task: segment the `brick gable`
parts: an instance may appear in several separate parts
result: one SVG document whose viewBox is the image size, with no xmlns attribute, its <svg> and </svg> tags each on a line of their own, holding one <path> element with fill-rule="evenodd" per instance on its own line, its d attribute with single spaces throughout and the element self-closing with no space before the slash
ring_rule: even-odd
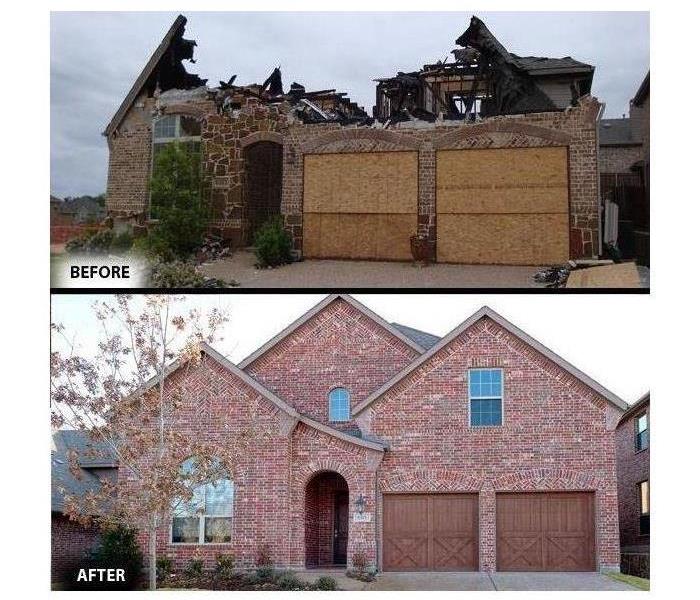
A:
<svg viewBox="0 0 700 600">
<path fill-rule="evenodd" d="M 343 299 L 337 298 L 280 342 L 245 367 L 246 372 L 291 405 L 299 412 L 323 423 L 328 423 L 328 394 L 335 386 L 349 389 L 353 407 L 415 358 L 419 353 Z"/>
</svg>

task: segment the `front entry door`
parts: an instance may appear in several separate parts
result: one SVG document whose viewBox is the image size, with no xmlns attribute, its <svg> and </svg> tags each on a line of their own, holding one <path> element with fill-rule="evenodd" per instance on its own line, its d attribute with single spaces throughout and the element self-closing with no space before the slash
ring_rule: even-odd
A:
<svg viewBox="0 0 700 600">
<path fill-rule="evenodd" d="M 333 539 L 333 562 L 337 565 L 347 565 L 348 522 L 348 514 L 349 496 L 347 491 L 337 491 L 335 497 Z"/>
</svg>

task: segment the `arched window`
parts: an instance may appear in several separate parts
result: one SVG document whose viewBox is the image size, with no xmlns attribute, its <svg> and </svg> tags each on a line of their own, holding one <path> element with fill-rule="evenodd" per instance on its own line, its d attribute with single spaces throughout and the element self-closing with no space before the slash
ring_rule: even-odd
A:
<svg viewBox="0 0 700 600">
<path fill-rule="evenodd" d="M 190 154 L 193 162 L 193 168 L 199 170 L 201 161 L 201 124 L 198 119 L 184 115 L 167 115 L 155 120 L 153 127 L 153 142 L 152 165 L 151 173 L 157 176 L 159 164 L 158 156 L 169 144 L 176 142 Z M 151 218 L 159 218 L 158 212 L 163 200 L 158 200 L 152 195 L 150 208 Z"/>
<path fill-rule="evenodd" d="M 207 544 L 212 543 L 230 543 L 232 538 L 232 524 L 234 493 L 233 483 L 218 466 L 221 462 L 217 460 L 213 461 L 214 467 L 206 470 L 213 474 L 210 481 L 202 481 L 203 477 L 198 472 L 197 464 L 193 458 L 184 461 L 180 468 L 183 484 L 193 492 L 190 498 L 178 498 L 173 503 L 173 512 L 171 532 L 171 543 Z"/>
<path fill-rule="evenodd" d="M 350 418 L 350 393 L 344 388 L 334 388 L 329 395 L 329 421 L 338 422 L 348 421 Z"/>
</svg>

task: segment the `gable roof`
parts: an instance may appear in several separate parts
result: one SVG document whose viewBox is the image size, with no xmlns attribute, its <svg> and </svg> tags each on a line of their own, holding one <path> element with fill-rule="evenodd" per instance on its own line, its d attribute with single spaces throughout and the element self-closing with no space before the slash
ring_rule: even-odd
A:
<svg viewBox="0 0 700 600">
<path fill-rule="evenodd" d="M 632 100 L 632 104 L 636 106 L 640 105 L 649 97 L 650 89 L 650 71 L 648 71 L 645 77 Z"/>
<path fill-rule="evenodd" d="M 396 323 L 391 323 L 392 326 L 417 343 L 423 348 L 427 350 L 436 344 L 441 338 L 438 336 L 407 326 Z"/>
<path fill-rule="evenodd" d="M 641 140 L 636 139 L 631 124 L 631 119 L 627 118 L 612 118 L 608 119 L 601 119 L 599 123 L 599 146 L 614 146 L 641 145 Z"/>
<path fill-rule="evenodd" d="M 355 417 L 371 406 L 378 399 L 436 354 L 474 324 L 483 318 L 489 318 L 546 357 L 590 388 L 602 396 L 612 404 L 618 408 L 625 410 L 629 407 L 622 399 L 572 365 L 539 342 L 508 321 L 489 307 L 484 306 L 445 336 L 429 350 L 417 358 L 352 410 L 352 416 Z"/>
<path fill-rule="evenodd" d="M 240 379 L 273 404 L 279 408 L 282 412 L 316 430 L 350 443 L 373 450 L 382 452 L 387 448 L 385 444 L 352 435 L 323 424 L 299 413 L 291 406 L 248 374 L 206 343 L 201 343 L 201 351 L 220 364 L 231 373 Z M 183 365 L 182 359 L 178 359 L 169 365 L 165 371 L 166 377 L 174 372 Z M 158 383 L 158 377 L 153 377 L 146 383 L 141 391 L 143 393 Z"/>
<path fill-rule="evenodd" d="M 425 352 L 425 348 L 410 337 L 372 311 L 349 295 L 345 294 L 330 294 L 283 330 L 239 363 L 239 368 L 244 369 L 261 356 L 291 334 L 297 329 L 337 299 L 343 300 L 358 310 L 394 336 L 419 353 Z"/>
</svg>

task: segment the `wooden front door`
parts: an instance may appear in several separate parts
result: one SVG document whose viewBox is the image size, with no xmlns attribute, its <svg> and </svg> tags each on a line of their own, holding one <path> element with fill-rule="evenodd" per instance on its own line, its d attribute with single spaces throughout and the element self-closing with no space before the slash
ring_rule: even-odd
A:
<svg viewBox="0 0 700 600">
<path fill-rule="evenodd" d="M 446 494 L 393 494 L 385 496 L 383 518 L 383 569 L 389 571 L 475 571 L 478 566 L 478 499 L 476 494 Z"/>
<path fill-rule="evenodd" d="M 509 493 L 497 494 L 497 571 L 595 571 L 593 494 L 584 492 L 553 492 L 549 493 Z"/>
<path fill-rule="evenodd" d="M 334 514 L 333 541 L 333 563 L 336 565 L 347 565 L 347 555 L 349 504 L 349 495 L 347 491 L 339 491 L 335 493 Z"/>
</svg>

